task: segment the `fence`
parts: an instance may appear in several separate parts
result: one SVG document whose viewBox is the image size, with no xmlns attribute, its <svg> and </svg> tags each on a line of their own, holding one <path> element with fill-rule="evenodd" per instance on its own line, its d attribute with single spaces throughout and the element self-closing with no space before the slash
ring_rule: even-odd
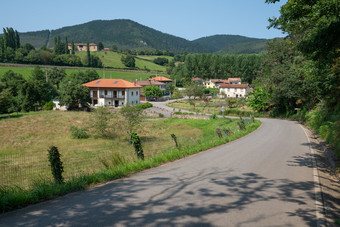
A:
<svg viewBox="0 0 340 227">
<path fill-rule="evenodd" d="M 46 180 L 52 180 L 53 178 L 49 164 L 47 149 L 36 151 L 30 153 L 8 152 L 0 154 L 0 186 L 18 186 L 24 188 L 28 188 L 37 181 Z M 64 171 L 63 175 L 66 181 L 67 180 L 80 174 L 92 173 L 104 169 L 104 165 L 102 164 L 102 160 L 109 160 L 112 156 L 112 152 L 108 151 L 99 152 L 89 151 L 81 151 L 81 155 L 76 154 L 80 152 L 65 153 L 61 150 L 61 160 L 63 163 Z"/>
</svg>

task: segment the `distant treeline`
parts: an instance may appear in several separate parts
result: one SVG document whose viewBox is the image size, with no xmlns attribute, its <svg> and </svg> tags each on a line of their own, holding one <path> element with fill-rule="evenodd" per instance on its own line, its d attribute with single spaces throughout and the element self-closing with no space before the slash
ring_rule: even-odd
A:
<svg viewBox="0 0 340 227">
<path fill-rule="evenodd" d="M 91 55 L 89 51 L 86 58 L 82 60 L 79 56 L 75 55 L 75 51 L 74 44 L 72 49 L 68 51 L 68 45 L 67 36 L 65 39 L 65 43 L 61 41 L 59 36 L 54 38 L 54 49 L 47 49 L 46 46 L 42 46 L 41 48 L 37 49 L 32 45 L 28 43 L 21 45 L 19 35 L 17 31 L 12 28 L 3 28 L 3 36 L 0 37 L 0 62 L 11 63 L 39 64 L 47 65 L 70 66 L 83 66 L 98 67 L 102 67 L 102 63 L 100 59 L 96 56 Z"/>
<path fill-rule="evenodd" d="M 189 78 L 198 77 L 204 79 L 226 79 L 230 77 L 240 77 L 244 83 L 251 83 L 258 76 L 262 69 L 263 56 L 260 54 L 229 55 L 199 54 L 188 54 L 186 55 L 177 55 L 176 59 L 180 60 L 184 58 L 184 64 L 172 68 L 171 72 L 172 76 L 178 80 L 181 80 Z"/>
</svg>

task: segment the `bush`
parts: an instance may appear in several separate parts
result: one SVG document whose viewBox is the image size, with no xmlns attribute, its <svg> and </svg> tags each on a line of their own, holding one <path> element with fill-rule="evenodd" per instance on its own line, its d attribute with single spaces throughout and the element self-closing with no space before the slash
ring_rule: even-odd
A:
<svg viewBox="0 0 340 227">
<path fill-rule="evenodd" d="M 216 114 L 212 114 L 210 118 L 211 120 L 216 119 L 217 119 L 217 115 Z"/>
<path fill-rule="evenodd" d="M 52 174 L 56 183 L 60 184 L 64 182 L 64 180 L 62 176 L 62 172 L 64 172 L 62 160 L 61 162 L 60 158 L 60 154 L 57 147 L 53 146 L 52 145 L 48 151 L 48 158 L 50 163 Z"/>
<path fill-rule="evenodd" d="M 149 102 L 135 105 L 136 108 L 139 108 L 144 110 L 145 109 L 153 107 L 153 104 L 151 103 L 147 103 Z"/>
<path fill-rule="evenodd" d="M 85 139 L 89 137 L 89 136 L 86 131 L 88 130 L 84 128 L 79 128 L 75 126 L 71 126 L 70 129 L 72 137 L 72 138 L 79 139 Z"/>
<path fill-rule="evenodd" d="M 45 102 L 44 109 L 47 110 L 52 110 L 55 106 L 56 105 L 52 102 L 54 101 L 50 101 L 46 103 Z"/>
</svg>

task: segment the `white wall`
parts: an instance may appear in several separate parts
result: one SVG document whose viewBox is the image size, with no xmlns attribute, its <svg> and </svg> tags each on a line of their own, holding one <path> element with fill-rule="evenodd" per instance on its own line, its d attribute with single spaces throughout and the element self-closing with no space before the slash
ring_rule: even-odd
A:
<svg viewBox="0 0 340 227">
<path fill-rule="evenodd" d="M 135 105 L 140 103 L 140 89 L 138 88 L 129 88 L 125 90 L 125 102 L 124 104 L 128 103 L 130 105 Z"/>
</svg>

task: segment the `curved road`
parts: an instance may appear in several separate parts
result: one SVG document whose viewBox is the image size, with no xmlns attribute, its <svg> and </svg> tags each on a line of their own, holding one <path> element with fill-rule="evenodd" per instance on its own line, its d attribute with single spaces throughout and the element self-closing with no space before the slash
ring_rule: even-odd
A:
<svg viewBox="0 0 340 227">
<path fill-rule="evenodd" d="M 181 160 L 152 169 L 144 171 L 124 179 L 114 181 L 85 191 L 73 193 L 56 199 L 5 214 L 0 216 L 0 226 L 197 226 L 323 226 L 323 222 L 318 222 L 318 211 L 316 207 L 316 190 L 313 170 L 313 161 L 309 146 L 309 142 L 301 126 L 294 121 L 263 119 L 263 124 L 258 130 L 247 136 L 238 140 L 206 151 Z"/>
</svg>

